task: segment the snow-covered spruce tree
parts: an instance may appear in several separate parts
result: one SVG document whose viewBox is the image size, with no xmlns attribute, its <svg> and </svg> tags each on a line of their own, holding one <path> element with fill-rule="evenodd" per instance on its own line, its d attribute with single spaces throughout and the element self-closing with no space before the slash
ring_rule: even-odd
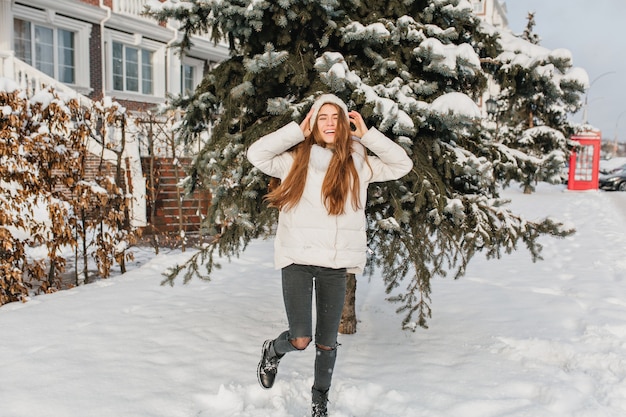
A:
<svg viewBox="0 0 626 417">
<path fill-rule="evenodd" d="M 270 233 L 278 214 L 262 202 L 270 180 L 249 164 L 245 155 L 248 146 L 260 137 L 292 120 L 301 121 L 318 93 L 333 92 L 362 113 L 368 125 L 376 126 L 406 149 L 416 165 L 412 172 L 399 181 L 371 185 L 367 213 L 369 225 L 370 269 L 380 268 L 392 301 L 398 303 L 404 328 L 426 327 L 431 311 L 429 306 L 430 278 L 452 272 L 454 277 L 462 276 L 470 259 L 479 251 L 493 258 L 512 251 L 522 242 L 535 260 L 540 257 L 540 235 L 563 236 L 571 232 L 550 219 L 532 223 L 509 211 L 498 197 L 499 181 L 495 165 L 505 158 L 506 145 L 491 143 L 491 136 L 483 134 L 475 101 L 486 84 L 480 59 L 494 59 L 499 51 L 496 34 L 480 29 L 467 1 L 313 1 L 309 0 L 253 1 L 174 1 L 152 6 L 150 13 L 158 19 L 177 19 L 186 35 L 205 32 L 228 42 L 232 56 L 207 74 L 192 98 L 181 98 L 173 104 L 187 110 L 180 134 L 181 140 L 189 140 L 215 119 L 214 133 L 190 169 L 189 186 L 210 187 L 214 199 L 207 221 L 216 226 L 214 243 L 203 249 L 189 263 L 171 268 L 164 282 L 170 282 L 183 272 L 185 282 L 195 276 L 207 278 L 215 264 L 214 253 L 229 256 L 241 254 L 250 240 Z M 183 39 L 183 48 L 191 38 Z M 200 268 L 206 263 L 206 275 Z"/>
<path fill-rule="evenodd" d="M 527 26 L 520 38 L 506 32 L 500 35 L 502 50 L 490 67 L 496 70 L 492 74 L 500 88 L 500 93 L 496 96 L 498 112 L 494 115 L 496 127 L 491 133 L 494 142 L 502 145 L 500 150 L 505 157 L 496 167 L 497 176 L 507 185 L 512 181 L 519 182 L 526 193 L 533 192 L 537 182 L 559 183 L 563 181 L 562 168 L 575 144 L 569 138 L 578 128 L 568 119 L 568 115 L 577 112 L 581 105 L 580 94 L 584 92 L 589 79 L 582 69 L 574 68 L 571 54 L 568 50 L 560 49 L 552 51 L 539 46 L 540 37 L 533 32 L 534 15 L 529 13 Z"/>
<path fill-rule="evenodd" d="M 541 40 L 540 36 L 534 32 L 535 20 L 535 12 L 529 12 L 527 16 L 527 24 L 521 36 L 522 39 L 527 41 L 532 44 L 539 45 Z"/>
</svg>

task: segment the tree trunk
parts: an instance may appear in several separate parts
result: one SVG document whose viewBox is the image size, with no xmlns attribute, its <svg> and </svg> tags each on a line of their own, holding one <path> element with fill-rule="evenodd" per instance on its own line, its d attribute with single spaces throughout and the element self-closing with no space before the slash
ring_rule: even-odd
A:
<svg viewBox="0 0 626 417">
<path fill-rule="evenodd" d="M 357 321 L 355 307 L 356 281 L 356 277 L 355 274 L 347 273 L 347 282 L 344 305 L 342 313 L 342 316 L 339 328 L 339 333 L 344 334 L 352 334 L 356 333 Z"/>
<path fill-rule="evenodd" d="M 86 219 L 87 215 L 84 209 L 81 209 L 81 227 L 83 232 L 81 238 L 82 247 L 83 273 L 82 271 L 83 279 L 83 284 L 89 284 L 90 282 L 88 270 L 89 266 L 89 260 L 87 238 L 86 232 L 87 228 L 87 221 Z"/>
</svg>

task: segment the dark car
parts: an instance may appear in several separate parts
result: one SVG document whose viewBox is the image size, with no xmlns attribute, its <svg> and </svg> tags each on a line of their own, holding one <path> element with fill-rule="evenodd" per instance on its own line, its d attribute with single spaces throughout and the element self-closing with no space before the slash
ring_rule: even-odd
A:
<svg viewBox="0 0 626 417">
<path fill-rule="evenodd" d="M 604 174 L 604 175 L 616 173 L 622 170 L 626 169 L 626 164 L 622 164 L 622 165 L 607 169 L 600 168 L 599 171 L 600 174 Z"/>
<path fill-rule="evenodd" d="M 618 171 L 610 173 L 611 174 L 600 175 L 599 180 L 599 188 L 603 190 L 622 191 L 626 191 L 626 167 Z"/>
</svg>

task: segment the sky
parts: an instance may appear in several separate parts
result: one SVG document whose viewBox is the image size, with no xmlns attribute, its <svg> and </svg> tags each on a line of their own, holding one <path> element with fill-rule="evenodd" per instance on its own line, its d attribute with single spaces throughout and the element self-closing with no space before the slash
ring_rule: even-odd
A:
<svg viewBox="0 0 626 417">
<path fill-rule="evenodd" d="M 540 184 L 534 194 L 523 194 L 518 186 L 505 190 L 502 196 L 511 200 L 511 209 L 531 220 L 551 216 L 578 230 L 575 234 L 562 239 L 542 237 L 544 260 L 533 263 L 525 248 L 496 260 L 486 260 L 480 253 L 469 264 L 466 275 L 458 280 L 438 278 L 432 281 L 432 316 L 427 330 L 401 331 L 401 317 L 387 300 L 379 272 L 370 278 L 358 275 L 356 305 L 358 324 L 355 335 L 339 335 L 338 357 L 329 398 L 329 417 L 623 417 L 626 413 L 626 239 L 626 192 L 567 191 L 564 185 Z M 0 307 L 2 389 L 0 393 L 1 417 L 306 417 L 310 412 L 314 349 L 291 353 L 281 360 L 275 387 L 264 391 L 257 382 L 256 369 L 263 341 L 276 336 L 287 327 L 280 289 L 280 273 L 273 268 L 273 240 L 254 241 L 240 257 L 221 263 L 209 282 L 196 279 L 185 285 L 177 280 L 173 287 L 160 285 L 163 270 L 190 257 L 194 251 L 135 249 L 135 258 L 126 274 L 67 290 Z"/>
<path fill-rule="evenodd" d="M 540 45 L 550 49 L 565 48 L 572 52 L 574 66 L 581 67 L 587 71 L 591 85 L 587 94 L 587 122 L 602 131 L 603 140 L 626 142 L 626 70 L 626 43 L 623 39 L 623 32 L 626 28 L 626 0 L 505 0 L 509 25 L 513 32 L 519 34 L 525 29 L 528 11 L 535 11 L 535 31 L 542 39 Z M 571 118 L 575 122 L 583 122 L 582 110 Z"/>
</svg>

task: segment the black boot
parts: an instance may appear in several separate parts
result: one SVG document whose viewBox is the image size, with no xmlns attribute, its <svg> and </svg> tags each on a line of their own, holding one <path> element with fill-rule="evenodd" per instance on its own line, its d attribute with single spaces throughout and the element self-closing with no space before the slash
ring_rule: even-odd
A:
<svg viewBox="0 0 626 417">
<path fill-rule="evenodd" d="M 320 391 L 313 388 L 312 391 L 312 417 L 328 417 L 327 408 L 328 394 L 328 390 L 324 391 Z"/>
<path fill-rule="evenodd" d="M 257 369 L 258 380 L 261 386 L 266 389 L 272 388 L 276 376 L 279 363 L 283 355 L 277 355 L 274 350 L 272 340 L 266 340 L 263 345 L 262 350 L 262 356 Z"/>
</svg>

